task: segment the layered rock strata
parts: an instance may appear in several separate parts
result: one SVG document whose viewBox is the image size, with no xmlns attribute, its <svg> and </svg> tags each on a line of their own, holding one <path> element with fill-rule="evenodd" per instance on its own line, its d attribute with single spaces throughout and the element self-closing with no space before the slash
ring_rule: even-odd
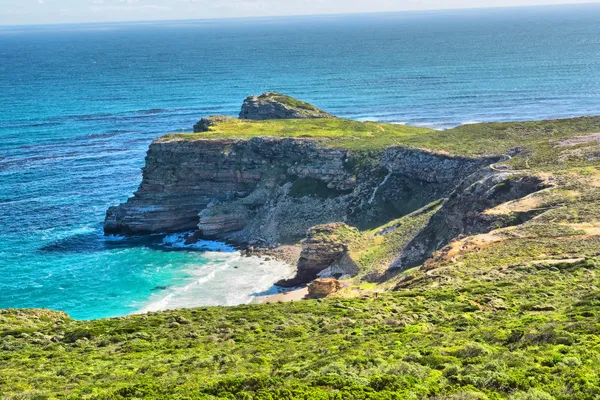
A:
<svg viewBox="0 0 600 400">
<path fill-rule="evenodd" d="M 141 186 L 127 203 L 108 209 L 104 227 L 107 234 L 145 234 L 179 232 L 199 229 L 201 237 L 228 240 L 239 243 L 258 241 L 265 244 L 296 242 L 313 226 L 334 222 L 343 222 L 362 228 L 374 227 L 415 210 L 450 193 L 462 180 L 481 168 L 492 163 L 495 159 L 454 157 L 413 149 L 394 147 L 382 151 L 376 163 L 357 163 L 361 156 L 345 149 L 324 147 L 318 140 L 282 138 L 222 139 L 170 139 L 166 136 L 152 143 L 148 151 Z"/>
<path fill-rule="evenodd" d="M 503 215 L 488 214 L 483 211 L 504 203 L 521 198 L 548 187 L 549 183 L 536 176 L 512 172 L 495 172 L 489 169 L 474 174 L 460 184 L 453 192 L 440 209 L 431 219 L 426 226 L 402 251 L 397 259 L 389 268 L 402 270 L 422 264 L 436 251 L 462 235 L 469 236 L 488 232 L 503 227 L 520 224 L 535 216 L 538 211 L 533 211 Z"/>
</svg>

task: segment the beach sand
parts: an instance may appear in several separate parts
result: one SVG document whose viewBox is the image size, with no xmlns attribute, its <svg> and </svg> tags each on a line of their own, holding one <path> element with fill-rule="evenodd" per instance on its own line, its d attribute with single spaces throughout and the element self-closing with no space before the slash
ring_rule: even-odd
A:
<svg viewBox="0 0 600 400">
<path fill-rule="evenodd" d="M 265 297 L 257 301 L 262 304 L 271 303 L 283 302 L 298 301 L 303 300 L 308 294 L 308 288 L 302 288 Z"/>
</svg>

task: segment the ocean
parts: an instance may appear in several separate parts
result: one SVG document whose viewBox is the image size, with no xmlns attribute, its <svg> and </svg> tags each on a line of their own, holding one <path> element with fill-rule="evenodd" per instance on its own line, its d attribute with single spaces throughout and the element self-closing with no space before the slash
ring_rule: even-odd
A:
<svg viewBox="0 0 600 400">
<path fill-rule="evenodd" d="M 344 118 L 405 123 L 442 129 L 472 122 L 526 120 L 600 114 L 600 4 L 587 5 L 281 18 L 15 27 L 0 27 L 0 308 L 17 307 L 60 309 L 79 319 L 94 319 L 178 307 L 245 304 L 259 295 L 274 291 L 273 282 L 293 272 L 286 264 L 245 258 L 224 243 L 204 242 L 194 247 L 184 246 L 180 235 L 139 238 L 104 237 L 101 229 L 106 208 L 126 200 L 139 185 L 146 149 L 153 139 L 168 132 L 188 131 L 200 117 L 212 114 L 236 115 L 245 96 L 273 89 L 300 98 Z"/>
</svg>

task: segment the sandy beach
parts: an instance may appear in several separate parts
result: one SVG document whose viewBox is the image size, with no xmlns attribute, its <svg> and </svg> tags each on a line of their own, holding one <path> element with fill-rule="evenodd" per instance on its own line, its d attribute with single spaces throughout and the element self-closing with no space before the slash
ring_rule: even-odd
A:
<svg viewBox="0 0 600 400">
<path fill-rule="evenodd" d="M 304 299 L 308 294 L 308 288 L 304 287 L 305 288 L 301 288 L 285 292 L 284 292 L 269 296 L 266 296 L 256 300 L 256 303 L 261 304 L 275 303 L 280 302 L 284 302 L 299 301 Z"/>
</svg>

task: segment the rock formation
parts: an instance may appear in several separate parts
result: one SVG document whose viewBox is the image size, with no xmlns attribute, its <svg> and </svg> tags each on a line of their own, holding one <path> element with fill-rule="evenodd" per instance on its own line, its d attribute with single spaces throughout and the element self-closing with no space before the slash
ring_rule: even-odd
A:
<svg viewBox="0 0 600 400">
<path fill-rule="evenodd" d="M 335 293 L 341 289 L 342 285 L 337 279 L 331 278 L 320 278 L 311 282 L 308 286 L 308 296 L 312 298 L 323 298 Z"/>
<path fill-rule="evenodd" d="M 245 99 L 239 116 L 240 119 L 255 120 L 286 119 L 332 118 L 333 116 L 310 104 L 276 92 L 267 92 L 259 96 L 253 95 Z"/>
<path fill-rule="evenodd" d="M 535 176 L 508 172 L 496 172 L 484 170 L 471 176 L 460 184 L 451 195 L 440 210 L 433 216 L 426 227 L 405 247 L 397 259 L 390 268 L 404 270 L 421 264 L 431 256 L 434 252 L 461 235 L 472 235 L 489 232 L 494 229 L 519 224 L 534 216 L 535 212 L 516 213 L 509 216 L 487 214 L 483 211 L 512 200 L 518 199 L 547 187 L 548 183 Z"/>
<path fill-rule="evenodd" d="M 199 122 L 195 124 L 193 128 L 195 133 L 208 132 L 210 127 L 211 126 L 217 123 L 233 119 L 233 117 L 226 116 L 220 115 L 211 116 L 202 118 Z"/>
<path fill-rule="evenodd" d="M 306 240 L 302 242 L 302 251 L 297 265 L 298 269 L 295 277 L 291 279 L 278 282 L 277 286 L 290 287 L 298 286 L 309 282 L 317 278 L 318 274 L 338 261 L 347 250 L 346 244 L 335 233 L 345 224 L 334 223 L 312 227 L 308 232 Z"/>
</svg>

